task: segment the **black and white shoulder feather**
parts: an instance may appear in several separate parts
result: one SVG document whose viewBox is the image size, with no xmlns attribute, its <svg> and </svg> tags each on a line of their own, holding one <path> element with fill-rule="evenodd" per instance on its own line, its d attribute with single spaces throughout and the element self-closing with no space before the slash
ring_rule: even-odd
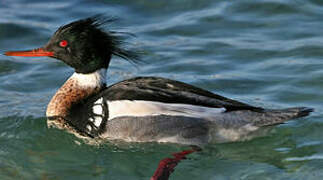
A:
<svg viewBox="0 0 323 180">
<path fill-rule="evenodd" d="M 228 111 L 241 110 L 245 110 L 262 111 L 262 108 L 256 107 L 230 99 L 224 97 L 191 85 L 181 82 L 164 78 L 156 77 L 139 77 L 123 81 L 110 86 L 105 90 L 98 95 L 100 97 L 106 97 L 109 101 L 124 100 L 135 100 L 154 101 L 166 103 L 188 104 L 193 105 L 209 107 L 218 108 L 224 108 Z"/>
</svg>

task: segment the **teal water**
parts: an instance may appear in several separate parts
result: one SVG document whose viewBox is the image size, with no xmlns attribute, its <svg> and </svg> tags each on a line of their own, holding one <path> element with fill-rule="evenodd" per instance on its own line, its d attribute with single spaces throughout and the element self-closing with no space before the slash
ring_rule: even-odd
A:
<svg viewBox="0 0 323 180">
<path fill-rule="evenodd" d="M 216 93 L 258 106 L 270 108 L 282 108 L 294 106 L 307 106 L 315 108 L 316 112 L 309 117 L 298 119 L 276 127 L 267 136 L 244 142 L 209 145 L 201 152 L 190 155 L 188 159 L 180 163 L 170 179 L 233 180 L 238 179 L 257 180 L 261 179 L 290 180 L 316 180 L 323 179 L 323 58 L 323 3 L 319 0 L 259 0 L 255 1 L 169 0 L 160 1 L 128 0 L 73 0 L 69 1 L 13 0 L 0 0 L 0 51 L 30 49 L 43 45 L 59 25 L 98 13 L 121 17 L 111 28 L 136 34 L 130 41 L 132 46 L 146 52 L 142 59 L 148 63 L 136 67 L 115 57 L 108 72 L 108 84 L 136 76 L 160 76 L 178 80 L 202 87 Z M 106 142 L 93 144 L 60 130 L 47 128 L 45 114 L 46 105 L 55 92 L 73 72 L 61 62 L 48 58 L 14 58 L 0 55 L 0 180 L 30 179 L 77 180 L 84 179 L 143 180 L 151 177 L 160 159 L 167 157 L 173 152 L 180 151 L 188 147 L 174 144 Z"/>
</svg>

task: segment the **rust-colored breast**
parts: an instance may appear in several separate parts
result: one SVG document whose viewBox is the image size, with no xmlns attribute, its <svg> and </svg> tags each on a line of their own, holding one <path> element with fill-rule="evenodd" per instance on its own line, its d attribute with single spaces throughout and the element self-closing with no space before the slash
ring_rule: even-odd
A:
<svg viewBox="0 0 323 180">
<path fill-rule="evenodd" d="M 73 79 L 69 79 L 57 92 L 51 100 L 47 107 L 46 116 L 49 117 L 58 116 L 63 117 L 67 117 L 72 106 L 77 103 L 85 99 L 91 95 L 95 93 L 100 92 L 99 91 L 101 87 L 81 87 L 77 81 L 77 80 Z"/>
</svg>

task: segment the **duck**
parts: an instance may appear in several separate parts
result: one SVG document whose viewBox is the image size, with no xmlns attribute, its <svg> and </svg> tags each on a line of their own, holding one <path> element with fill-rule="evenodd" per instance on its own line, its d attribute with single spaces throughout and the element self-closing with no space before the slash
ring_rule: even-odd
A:
<svg viewBox="0 0 323 180">
<path fill-rule="evenodd" d="M 124 47 L 125 41 L 120 33 L 105 29 L 106 25 L 112 23 L 114 19 L 97 15 L 74 21 L 58 28 L 46 45 L 40 48 L 24 51 L 7 51 L 4 55 L 11 56 L 40 57 L 50 57 L 61 61 L 73 68 L 74 72 L 58 90 L 47 105 L 46 116 L 48 126 L 63 129 L 80 137 L 113 140 L 120 140 L 130 142 L 149 142 L 172 143 L 195 145 L 240 141 L 252 138 L 268 127 L 280 124 L 292 119 L 308 116 L 314 109 L 306 107 L 296 107 L 281 109 L 268 109 L 251 105 L 221 96 L 207 90 L 182 82 L 160 77 L 137 77 L 129 79 L 107 86 L 106 82 L 107 72 L 111 59 L 116 56 L 131 62 L 138 62 L 138 53 Z"/>
</svg>

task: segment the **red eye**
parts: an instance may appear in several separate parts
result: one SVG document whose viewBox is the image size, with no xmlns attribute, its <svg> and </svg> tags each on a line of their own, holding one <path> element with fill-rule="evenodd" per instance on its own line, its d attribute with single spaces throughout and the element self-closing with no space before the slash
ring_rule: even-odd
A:
<svg viewBox="0 0 323 180">
<path fill-rule="evenodd" d="M 68 44 L 69 43 L 65 40 L 63 40 L 59 42 L 59 46 L 64 47 L 66 47 Z"/>
</svg>

